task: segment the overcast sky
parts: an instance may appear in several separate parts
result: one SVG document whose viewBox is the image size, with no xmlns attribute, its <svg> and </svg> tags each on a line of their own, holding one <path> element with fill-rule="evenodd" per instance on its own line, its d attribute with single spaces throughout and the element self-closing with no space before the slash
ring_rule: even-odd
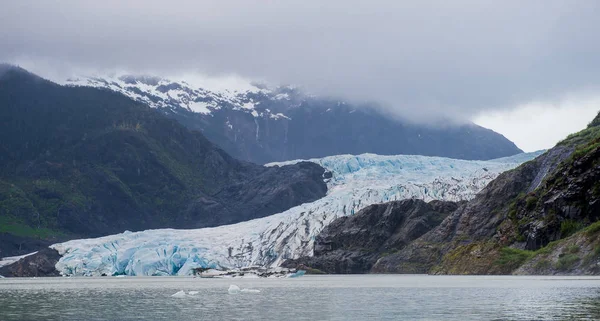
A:
<svg viewBox="0 0 600 321">
<path fill-rule="evenodd" d="M 54 1 L 0 0 L 0 61 L 17 63 L 47 73 L 68 73 L 84 70 L 121 70 L 160 74 L 197 73 L 213 75 L 239 75 L 245 78 L 300 85 L 315 93 L 359 101 L 375 101 L 398 114 L 415 121 L 428 122 L 441 117 L 461 121 L 473 121 L 500 132 L 526 150 L 547 148 L 571 132 L 583 128 L 600 108 L 600 1 L 552 0 L 396 1 L 364 1 L 342 0 L 316 1 L 235 0 L 159 1 Z"/>
</svg>

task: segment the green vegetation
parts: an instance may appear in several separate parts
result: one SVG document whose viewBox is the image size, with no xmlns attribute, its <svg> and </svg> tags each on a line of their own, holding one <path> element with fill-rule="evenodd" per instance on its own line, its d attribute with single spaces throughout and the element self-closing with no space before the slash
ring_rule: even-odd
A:
<svg viewBox="0 0 600 321">
<path fill-rule="evenodd" d="M 592 126 L 594 127 L 589 127 L 579 132 L 570 135 L 565 139 L 558 143 L 558 145 L 571 146 L 575 147 L 581 144 L 586 144 L 592 141 L 596 140 L 600 138 L 600 127 L 596 126 Z"/>
<path fill-rule="evenodd" d="M 576 149 L 572 155 L 573 160 L 579 159 L 591 152 L 599 148 L 600 146 L 600 138 L 595 138 L 594 140 L 587 144 L 585 144 L 580 147 Z"/>
<path fill-rule="evenodd" d="M 589 127 L 577 133 L 573 134 L 569 136 L 564 140 L 558 143 L 562 145 L 574 147 L 575 149 L 569 158 L 563 161 L 562 167 L 572 164 L 577 160 L 600 148 L 600 126 L 592 126 L 594 127 Z M 562 182 L 562 177 L 560 177 L 556 180 Z M 599 118 L 600 114 L 595 118 L 595 122 Z"/>
<path fill-rule="evenodd" d="M 517 249 L 508 247 L 503 247 L 505 248 L 500 249 L 500 256 L 495 263 L 500 266 L 504 269 L 510 270 L 510 271 L 514 270 L 520 266 L 534 255 L 534 252 L 530 251 Z"/>
<path fill-rule="evenodd" d="M 561 222 L 560 233 L 561 238 L 565 238 L 572 235 L 583 228 L 584 227 L 582 223 L 577 221 L 571 220 L 565 220 Z"/>
<path fill-rule="evenodd" d="M 560 241 L 554 241 L 552 242 L 551 242 L 544 247 L 541 248 L 536 251 L 535 252 L 536 255 L 545 255 L 549 254 L 555 249 L 558 244 L 559 246 Z"/>
<path fill-rule="evenodd" d="M 566 248 L 566 253 L 571 254 L 575 254 L 579 252 L 580 251 L 580 247 L 574 243 Z"/>
<path fill-rule="evenodd" d="M 17 219 L 13 217 L 0 216 L 0 233 L 9 233 L 17 236 L 26 237 L 45 239 L 53 237 L 60 237 L 64 235 L 64 233 L 52 229 L 44 228 L 34 228 L 25 224 Z"/>
<path fill-rule="evenodd" d="M 528 195 L 525 200 L 526 204 L 525 208 L 529 211 L 533 210 L 536 207 L 538 199 L 537 198 L 535 195 Z"/>
<path fill-rule="evenodd" d="M 535 269 L 538 270 L 542 270 L 542 271 L 550 268 L 551 267 L 551 263 L 549 260 L 545 259 L 540 259 L 534 266 Z"/>
<path fill-rule="evenodd" d="M 587 254 L 584 258 L 583 263 L 584 265 L 588 265 L 595 262 L 595 261 L 600 260 L 600 244 L 594 247 L 593 251 Z"/>
<path fill-rule="evenodd" d="M 562 271 L 566 271 L 572 269 L 576 263 L 580 261 L 580 259 L 578 255 L 570 253 L 564 253 L 560 255 L 559 254 L 559 258 L 555 266 L 556 269 Z"/>
<path fill-rule="evenodd" d="M 524 193 L 520 193 L 510 204 L 508 208 L 508 216 L 511 220 L 516 222 L 517 218 L 517 207 L 518 203 L 521 199 L 525 197 L 525 195 Z"/>
<path fill-rule="evenodd" d="M 594 223 L 585 228 L 584 233 L 588 236 L 590 237 L 595 236 L 595 235 L 600 233 L 600 221 L 598 221 Z"/>
<path fill-rule="evenodd" d="M 593 127 L 600 126 L 600 113 L 588 124 L 588 128 Z"/>
<path fill-rule="evenodd" d="M 33 217 L 37 216 L 36 210 L 34 206 L 27 196 L 26 193 L 15 185 L 0 181 L 0 216 L 8 216 L 12 217 L 27 216 Z"/>
</svg>

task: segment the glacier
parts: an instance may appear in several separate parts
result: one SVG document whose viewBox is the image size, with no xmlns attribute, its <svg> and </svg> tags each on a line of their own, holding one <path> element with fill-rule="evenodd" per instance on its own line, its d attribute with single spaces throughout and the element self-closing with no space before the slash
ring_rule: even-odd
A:
<svg viewBox="0 0 600 321">
<path fill-rule="evenodd" d="M 126 231 L 119 234 L 90 239 L 80 239 L 52 245 L 62 256 L 56 267 L 61 274 L 79 276 L 120 275 L 191 275 L 194 268 L 233 269 L 255 266 L 276 268 L 286 259 L 312 255 L 315 236 L 333 220 L 341 216 L 350 215 L 371 204 L 403 199 L 416 198 L 426 201 L 443 200 L 459 201 L 472 199 L 484 186 L 501 173 L 538 156 L 542 151 L 487 161 L 472 161 L 411 155 L 383 156 L 369 154 L 355 155 L 343 155 L 307 160 L 319 164 L 326 169 L 327 195 L 319 200 L 294 207 L 284 212 L 262 218 L 230 225 L 198 229 L 160 229 L 135 232 Z M 299 161 L 267 164 L 267 166 L 281 166 Z"/>
</svg>

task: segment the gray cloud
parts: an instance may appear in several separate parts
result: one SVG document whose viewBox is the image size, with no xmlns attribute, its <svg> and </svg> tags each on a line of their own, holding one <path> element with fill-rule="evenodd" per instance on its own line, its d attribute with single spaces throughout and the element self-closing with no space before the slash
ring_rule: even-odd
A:
<svg viewBox="0 0 600 321">
<path fill-rule="evenodd" d="M 503 108 L 532 100 L 551 100 L 568 93 L 584 90 L 597 90 L 600 83 L 600 18 L 600 1 L 584 1 L 495 1 L 355 1 L 351 0 L 307 1 L 124 1 L 1 1 L 0 6 L 0 61 L 35 61 L 50 66 L 57 72 L 73 68 L 124 69 L 141 72 L 169 73 L 198 72 L 213 74 L 233 73 L 270 82 L 299 84 L 313 92 L 358 100 L 377 101 L 403 116 L 419 120 L 436 116 L 467 119 L 480 110 Z"/>
</svg>

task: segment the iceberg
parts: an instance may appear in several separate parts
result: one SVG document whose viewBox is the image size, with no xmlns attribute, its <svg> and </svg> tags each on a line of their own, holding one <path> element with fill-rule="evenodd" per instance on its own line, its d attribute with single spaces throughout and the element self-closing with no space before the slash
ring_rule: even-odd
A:
<svg viewBox="0 0 600 321">
<path fill-rule="evenodd" d="M 171 297 L 178 298 L 182 298 L 186 297 L 185 291 L 181 290 L 175 293 L 176 294 L 171 295 Z"/>
<path fill-rule="evenodd" d="M 249 293 L 260 293 L 260 290 L 254 289 L 249 289 L 243 288 L 245 289 L 241 289 L 236 285 L 230 285 L 230 286 L 228 289 L 228 293 L 230 294 Z"/>
<path fill-rule="evenodd" d="M 228 289 L 228 293 L 231 294 L 238 294 L 240 292 L 240 288 L 236 285 L 230 285 Z"/>
<path fill-rule="evenodd" d="M 299 270 L 296 272 L 288 275 L 289 278 L 295 278 L 305 275 L 306 271 L 303 270 Z"/>
<path fill-rule="evenodd" d="M 357 155 L 342 155 L 308 160 L 322 165 L 328 171 L 324 177 L 328 187 L 327 195 L 319 200 L 294 207 L 284 212 L 258 219 L 225 226 L 189 230 L 161 229 L 122 233 L 98 238 L 74 240 L 52 245 L 62 256 L 55 268 L 64 275 L 88 276 L 111 275 L 192 275 L 196 269 L 214 269 L 218 270 L 239 269 L 252 266 L 276 268 L 287 259 L 312 255 L 315 238 L 324 227 L 338 217 L 352 215 L 368 205 L 396 200 L 415 198 L 426 201 L 437 200 L 459 201 L 472 199 L 484 186 L 501 173 L 535 157 L 542 152 L 535 152 L 487 161 L 471 161 L 410 155 L 384 156 L 369 154 Z M 268 166 L 279 166 L 299 161 L 269 164 Z"/>
</svg>

